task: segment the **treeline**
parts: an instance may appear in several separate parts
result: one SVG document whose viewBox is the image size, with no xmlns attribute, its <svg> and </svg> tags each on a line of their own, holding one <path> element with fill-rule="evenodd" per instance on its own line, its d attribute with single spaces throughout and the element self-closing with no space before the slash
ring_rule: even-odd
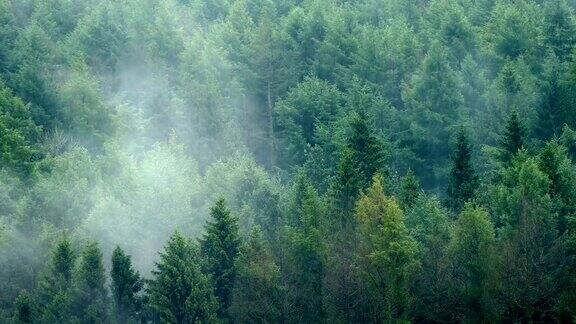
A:
<svg viewBox="0 0 576 324">
<path fill-rule="evenodd" d="M 237 219 L 220 198 L 210 210 L 210 218 L 200 239 L 193 240 L 176 231 L 168 240 L 148 280 L 141 277 L 123 250 L 118 247 L 112 253 L 109 277 L 105 272 L 102 253 L 97 243 L 89 243 L 79 253 L 65 236 L 57 245 L 35 291 L 21 292 L 16 300 L 13 320 L 17 323 L 95 323 L 118 322 L 214 323 L 219 322 L 259 323 L 385 322 L 401 320 L 423 322 L 514 322 L 518 321 L 569 322 L 575 319 L 576 287 L 576 228 L 573 214 L 576 208 L 576 171 L 562 140 L 553 140 L 532 155 L 524 149 L 523 125 L 516 114 L 511 114 L 501 142 L 499 158 L 503 166 L 489 183 L 480 183 L 471 161 L 471 148 L 465 129 L 460 129 L 453 152 L 446 207 L 433 195 L 425 194 L 411 171 L 395 185 L 390 185 L 379 168 L 380 161 L 366 156 L 378 156 L 379 148 L 371 144 L 370 135 L 358 132 L 350 138 L 349 161 L 341 164 L 338 181 L 334 183 L 326 197 L 320 196 L 303 171 L 296 176 L 284 216 L 277 225 L 263 230 L 256 224 L 249 233 L 242 235 Z M 361 172 L 353 156 L 363 156 L 366 173 Z"/>
<path fill-rule="evenodd" d="M 0 0 L 0 322 L 331 322 L 575 322 L 576 291 L 576 20 L 574 0 L 358 0 Z"/>
</svg>

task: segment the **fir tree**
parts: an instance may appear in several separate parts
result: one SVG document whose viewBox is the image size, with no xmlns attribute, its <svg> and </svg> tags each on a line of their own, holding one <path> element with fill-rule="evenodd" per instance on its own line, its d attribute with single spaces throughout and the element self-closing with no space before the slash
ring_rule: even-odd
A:
<svg viewBox="0 0 576 324">
<path fill-rule="evenodd" d="M 201 259 L 198 247 L 182 236 L 179 232 L 175 232 L 170 238 L 164 250 L 160 255 L 160 260 L 156 265 L 156 269 L 152 271 L 153 278 L 149 283 L 148 290 L 151 306 L 163 322 L 183 324 L 188 323 L 211 323 L 216 321 L 216 315 L 218 307 L 218 303 L 213 293 L 213 289 L 207 276 L 201 272 Z"/>
<path fill-rule="evenodd" d="M 143 282 L 138 272 L 133 269 L 130 256 L 126 255 L 118 245 L 113 252 L 112 257 L 112 268 L 110 274 L 112 281 L 112 294 L 115 308 L 116 318 L 120 323 L 124 323 L 130 319 L 134 319 L 139 311 L 141 306 L 141 302 L 139 294 L 143 286 Z"/>
<path fill-rule="evenodd" d="M 83 323 L 101 323 L 108 321 L 108 298 L 107 291 L 105 287 L 105 274 L 102 253 L 97 243 L 89 243 L 82 253 L 81 260 L 76 279 L 75 305 L 76 313 Z"/>
<path fill-rule="evenodd" d="M 275 263 L 271 250 L 259 227 L 254 227 L 246 244 L 243 248 L 240 256 L 238 260 L 238 274 L 234 284 L 232 303 L 230 309 L 231 314 L 236 322 L 243 323 L 274 323 L 281 322 L 282 314 L 282 298 L 281 275 L 279 267 Z"/>
<path fill-rule="evenodd" d="M 381 141 L 373 135 L 373 131 L 370 126 L 367 115 L 364 111 L 360 110 L 360 112 L 354 116 L 351 122 L 351 133 L 348 139 L 348 147 L 351 153 L 351 157 L 359 171 L 362 178 L 363 187 L 367 187 L 370 183 L 375 173 L 384 171 L 386 160 L 385 153 Z"/>
<path fill-rule="evenodd" d="M 17 324 L 32 323 L 36 323 L 33 304 L 31 298 L 27 292 L 21 292 L 16 300 L 15 305 L 15 312 L 13 322 Z"/>
<path fill-rule="evenodd" d="M 207 263 L 207 269 L 214 281 L 215 295 L 219 303 L 219 309 L 218 313 L 220 317 L 225 317 L 231 298 L 231 292 L 236 274 L 237 270 L 236 265 L 236 261 L 239 252 L 240 244 L 237 219 L 232 215 L 226 205 L 225 200 L 221 197 L 210 210 L 212 221 L 206 225 L 206 232 L 201 241 L 201 248 L 203 256 Z"/>
<path fill-rule="evenodd" d="M 335 180 L 331 185 L 330 191 L 332 212 L 341 222 L 341 225 L 345 225 L 351 222 L 352 218 L 350 216 L 353 212 L 357 197 L 358 197 L 362 188 L 362 179 L 360 170 L 357 167 L 353 159 L 353 155 L 352 151 L 348 149 L 344 149 L 341 156 L 337 175 Z"/>
<path fill-rule="evenodd" d="M 461 213 L 456 223 L 453 236 L 449 246 L 449 251 L 451 262 L 451 273 L 452 299 L 457 300 L 455 310 L 458 321 L 467 321 L 480 319 L 490 313 L 483 300 L 487 295 L 488 282 L 494 265 L 491 258 L 495 242 L 495 233 L 494 228 L 486 211 L 468 204 Z"/>
<path fill-rule="evenodd" d="M 500 160 L 505 163 L 509 163 L 517 152 L 523 148 L 524 142 L 524 126 L 516 110 L 513 110 L 507 120 L 504 135 L 500 141 Z"/>
<path fill-rule="evenodd" d="M 448 203 L 450 207 L 457 211 L 461 210 L 465 203 L 474 197 L 478 184 L 478 180 L 472 165 L 472 154 L 470 144 L 467 136 L 463 128 L 460 128 L 456 141 L 456 148 L 452 160 L 452 167 L 450 175 L 450 181 L 448 187 Z"/>
<path fill-rule="evenodd" d="M 542 98 L 539 105 L 538 116 L 538 121 L 536 129 L 539 137 L 544 140 L 548 140 L 553 136 L 557 136 L 561 133 L 561 129 L 563 125 L 563 116 L 562 112 L 560 76 L 561 76 L 561 66 L 557 57 L 552 55 L 544 64 L 544 74 L 541 88 L 542 94 Z"/>
<path fill-rule="evenodd" d="M 76 259 L 76 255 L 72 249 L 72 245 L 68 238 L 64 237 L 59 243 L 53 253 L 51 262 L 49 268 L 40 283 L 39 296 L 39 300 L 42 322 L 65 322 L 70 320 L 72 313 L 72 293 L 71 289 L 72 285 L 73 273 Z"/>
<path fill-rule="evenodd" d="M 421 191 L 420 184 L 417 177 L 411 169 L 409 169 L 402 181 L 400 195 L 400 201 L 405 211 L 406 210 L 411 208 L 420 195 Z"/>
</svg>

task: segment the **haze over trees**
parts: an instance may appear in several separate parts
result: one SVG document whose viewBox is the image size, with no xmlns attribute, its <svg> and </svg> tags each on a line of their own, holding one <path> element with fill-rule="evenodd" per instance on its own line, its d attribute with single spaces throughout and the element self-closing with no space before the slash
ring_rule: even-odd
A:
<svg viewBox="0 0 576 324">
<path fill-rule="evenodd" d="M 473 1 L 469 0 L 0 0 L 0 323 L 365 323 L 420 322 L 576 322 L 576 2 L 572 0 Z"/>
</svg>

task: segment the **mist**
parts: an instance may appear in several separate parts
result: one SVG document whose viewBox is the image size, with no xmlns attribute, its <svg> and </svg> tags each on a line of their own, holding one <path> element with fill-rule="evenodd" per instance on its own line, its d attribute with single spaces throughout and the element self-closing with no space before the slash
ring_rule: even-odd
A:
<svg viewBox="0 0 576 324">
<path fill-rule="evenodd" d="M 569 322 L 576 318 L 575 225 L 576 201 L 576 2 L 566 0 L 480 1 L 458 0 L 407 1 L 273 0 L 0 0 L 0 323 L 174 323 L 215 322 L 262 323 L 526 321 Z"/>
</svg>

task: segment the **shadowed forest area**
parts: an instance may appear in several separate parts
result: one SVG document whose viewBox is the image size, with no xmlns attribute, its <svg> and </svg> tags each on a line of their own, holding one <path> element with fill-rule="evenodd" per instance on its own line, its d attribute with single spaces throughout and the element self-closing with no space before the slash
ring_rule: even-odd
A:
<svg viewBox="0 0 576 324">
<path fill-rule="evenodd" d="M 0 0 L 0 323 L 371 323 L 442 322 L 491 323 L 576 323 L 576 0 Z"/>
</svg>

